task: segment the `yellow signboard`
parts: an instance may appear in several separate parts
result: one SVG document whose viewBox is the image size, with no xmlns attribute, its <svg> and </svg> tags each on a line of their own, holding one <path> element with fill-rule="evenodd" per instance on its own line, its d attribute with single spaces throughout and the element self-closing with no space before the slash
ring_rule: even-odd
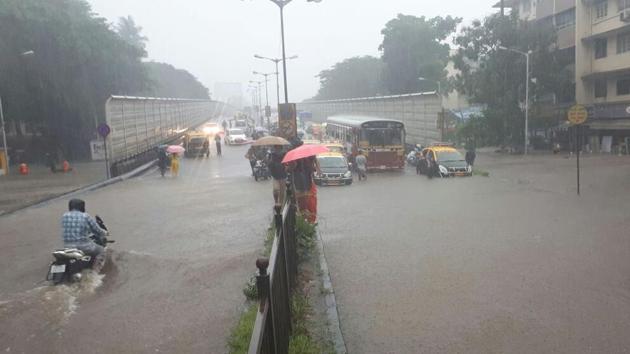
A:
<svg viewBox="0 0 630 354">
<path fill-rule="evenodd" d="M 588 116 L 588 112 L 586 108 L 584 106 L 580 105 L 576 105 L 572 107 L 571 108 L 568 113 L 568 120 L 571 124 L 576 125 L 582 124 L 587 120 Z"/>
</svg>

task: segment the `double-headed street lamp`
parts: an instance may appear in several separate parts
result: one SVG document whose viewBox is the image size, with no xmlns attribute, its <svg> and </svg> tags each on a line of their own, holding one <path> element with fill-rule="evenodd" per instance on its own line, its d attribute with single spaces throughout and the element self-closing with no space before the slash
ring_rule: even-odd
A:
<svg viewBox="0 0 630 354">
<path fill-rule="evenodd" d="M 251 80 L 248 82 L 251 84 L 256 84 L 256 88 L 258 93 L 258 113 L 261 124 L 261 125 L 265 124 L 263 122 L 261 111 L 260 109 L 262 105 L 262 100 L 261 95 L 262 85 L 263 81 L 259 81 Z"/>
<path fill-rule="evenodd" d="M 252 85 L 250 85 L 249 87 L 248 85 L 248 90 L 251 94 L 252 110 L 252 114 L 254 111 L 254 107 L 256 107 L 258 105 L 257 100 L 257 87 Z"/>
<path fill-rule="evenodd" d="M 0 127 L 2 130 L 3 147 L 5 159 L 6 168 L 5 172 L 8 176 L 9 170 L 9 163 L 8 148 L 6 136 L 6 131 L 4 118 L 3 111 L 2 100 L 0 96 Z M 31 50 L 20 53 L 20 56 L 25 57 L 33 56 L 36 53 L 32 50 Z"/>
<path fill-rule="evenodd" d="M 267 119 L 267 120 L 268 129 L 270 129 L 270 114 L 271 114 L 269 105 L 268 90 L 268 76 L 273 75 L 273 73 L 261 73 L 256 71 L 252 71 L 254 75 L 260 75 L 264 77 L 266 98 L 265 115 Z"/>
<path fill-rule="evenodd" d="M 503 46 L 499 46 L 498 49 L 509 51 L 520 54 L 526 57 L 526 87 L 525 110 L 525 124 L 524 135 L 525 139 L 524 144 L 524 154 L 526 155 L 528 154 L 529 136 L 528 128 L 529 104 L 529 94 L 530 72 L 530 56 L 532 53 L 532 51 L 524 52 L 516 49 L 508 48 Z"/>
<path fill-rule="evenodd" d="M 284 81 L 284 85 L 285 103 L 289 104 L 288 93 L 288 84 L 287 77 L 286 58 L 285 40 L 284 27 L 284 7 L 289 4 L 293 0 L 270 0 L 278 6 L 280 10 L 281 30 L 282 53 L 283 71 Z M 307 0 L 307 2 L 314 2 L 318 3 L 322 0 Z"/>
<path fill-rule="evenodd" d="M 279 63 L 283 61 L 283 59 L 281 58 L 272 58 L 261 56 L 257 54 L 253 56 L 258 59 L 268 60 L 274 62 L 276 67 L 275 75 L 276 75 L 277 97 L 277 104 L 279 107 L 280 101 L 280 93 L 279 72 Z M 285 59 L 288 60 L 296 59 L 299 57 L 296 55 L 289 57 Z"/>
</svg>

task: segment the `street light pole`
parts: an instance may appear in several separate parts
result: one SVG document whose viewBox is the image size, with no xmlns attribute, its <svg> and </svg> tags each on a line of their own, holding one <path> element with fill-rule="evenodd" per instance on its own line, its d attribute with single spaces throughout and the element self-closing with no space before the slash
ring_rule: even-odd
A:
<svg viewBox="0 0 630 354">
<path fill-rule="evenodd" d="M 288 94 L 288 85 L 287 74 L 286 59 L 287 61 L 286 54 L 285 38 L 284 21 L 284 7 L 289 4 L 293 0 L 270 0 L 278 6 L 280 10 L 281 30 L 282 53 L 283 71 L 284 81 L 284 85 L 285 103 L 287 104 L 289 103 Z M 319 2 L 322 0 L 307 0 L 307 2 Z"/>
<path fill-rule="evenodd" d="M 277 104 L 279 107 L 280 103 L 280 89 L 279 68 L 279 63 L 283 61 L 283 59 L 281 58 L 274 58 L 264 57 L 257 54 L 253 56 L 258 59 L 262 59 L 272 61 L 275 65 L 276 84 L 277 94 Z M 296 59 L 299 57 L 296 55 L 289 57 L 285 59 L 288 60 Z"/>
<path fill-rule="evenodd" d="M 261 121 L 261 125 L 265 124 L 264 123 L 262 117 L 263 116 L 261 112 L 262 99 L 261 95 L 262 87 L 262 81 L 253 81 L 253 80 L 249 82 L 257 84 L 258 97 L 259 107 L 258 114 L 259 112 L 259 120 Z"/>
<path fill-rule="evenodd" d="M 288 93 L 288 83 L 287 76 L 286 53 L 285 43 L 284 24 L 284 7 L 290 0 L 285 1 L 280 7 L 281 27 L 282 54 L 283 60 L 283 72 L 284 88 L 285 100 L 285 104 L 289 104 Z"/>
<path fill-rule="evenodd" d="M 509 51 L 520 54 L 526 57 L 526 87 L 525 110 L 525 118 L 524 139 L 525 137 L 524 144 L 524 155 L 528 155 L 529 135 L 528 127 L 529 115 L 529 96 L 530 74 L 530 56 L 532 53 L 532 51 L 525 52 L 518 50 L 502 46 L 498 46 L 499 49 Z"/>
<path fill-rule="evenodd" d="M 264 76 L 265 80 L 266 103 L 265 111 L 265 115 L 267 119 L 267 126 L 269 130 L 271 129 L 270 118 L 271 113 L 269 107 L 269 111 L 267 110 L 269 106 L 268 87 L 268 76 L 274 74 L 272 73 L 262 73 L 255 71 L 252 74 Z"/>
</svg>

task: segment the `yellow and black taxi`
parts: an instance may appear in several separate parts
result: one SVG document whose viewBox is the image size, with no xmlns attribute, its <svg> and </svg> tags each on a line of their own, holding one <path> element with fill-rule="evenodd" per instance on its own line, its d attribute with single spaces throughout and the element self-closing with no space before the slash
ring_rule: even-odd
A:
<svg viewBox="0 0 630 354">
<path fill-rule="evenodd" d="M 430 177 L 443 177 L 466 176 L 472 176 L 472 167 L 467 164 L 464 157 L 452 144 L 442 143 L 436 143 L 424 149 L 419 153 L 417 169 L 418 174 L 424 174 Z"/>
<path fill-rule="evenodd" d="M 316 156 L 320 171 L 315 173 L 314 177 L 314 181 L 317 185 L 324 186 L 330 186 L 351 185 L 353 181 L 353 177 L 347 159 L 342 153 L 336 152 L 326 152 Z"/>
</svg>

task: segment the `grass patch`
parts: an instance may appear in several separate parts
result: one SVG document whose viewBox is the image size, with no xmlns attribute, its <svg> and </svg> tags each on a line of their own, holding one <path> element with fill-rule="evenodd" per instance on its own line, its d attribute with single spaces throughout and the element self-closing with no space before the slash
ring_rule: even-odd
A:
<svg viewBox="0 0 630 354">
<path fill-rule="evenodd" d="M 308 259 L 308 257 L 314 252 L 312 252 L 315 248 L 317 235 L 316 226 L 306 221 L 302 216 L 298 214 L 296 218 L 296 233 L 297 243 L 298 261 L 301 262 Z"/>
<path fill-rule="evenodd" d="M 477 176 L 488 177 L 490 176 L 490 173 L 487 171 L 475 168 L 473 170 L 473 175 Z"/>
<path fill-rule="evenodd" d="M 316 343 L 310 335 L 307 328 L 309 319 L 313 311 L 309 301 L 308 297 L 302 294 L 297 294 L 293 296 L 291 303 L 292 317 L 292 325 L 293 333 L 290 339 L 289 346 L 289 354 L 318 354 L 323 352 L 318 343 Z"/>
<path fill-rule="evenodd" d="M 232 354 L 236 354 L 247 353 L 249 348 L 249 344 L 253 330 L 258 308 L 257 304 L 251 304 L 247 310 L 242 314 L 236 327 L 231 332 L 228 342 L 229 352 Z"/>
</svg>

